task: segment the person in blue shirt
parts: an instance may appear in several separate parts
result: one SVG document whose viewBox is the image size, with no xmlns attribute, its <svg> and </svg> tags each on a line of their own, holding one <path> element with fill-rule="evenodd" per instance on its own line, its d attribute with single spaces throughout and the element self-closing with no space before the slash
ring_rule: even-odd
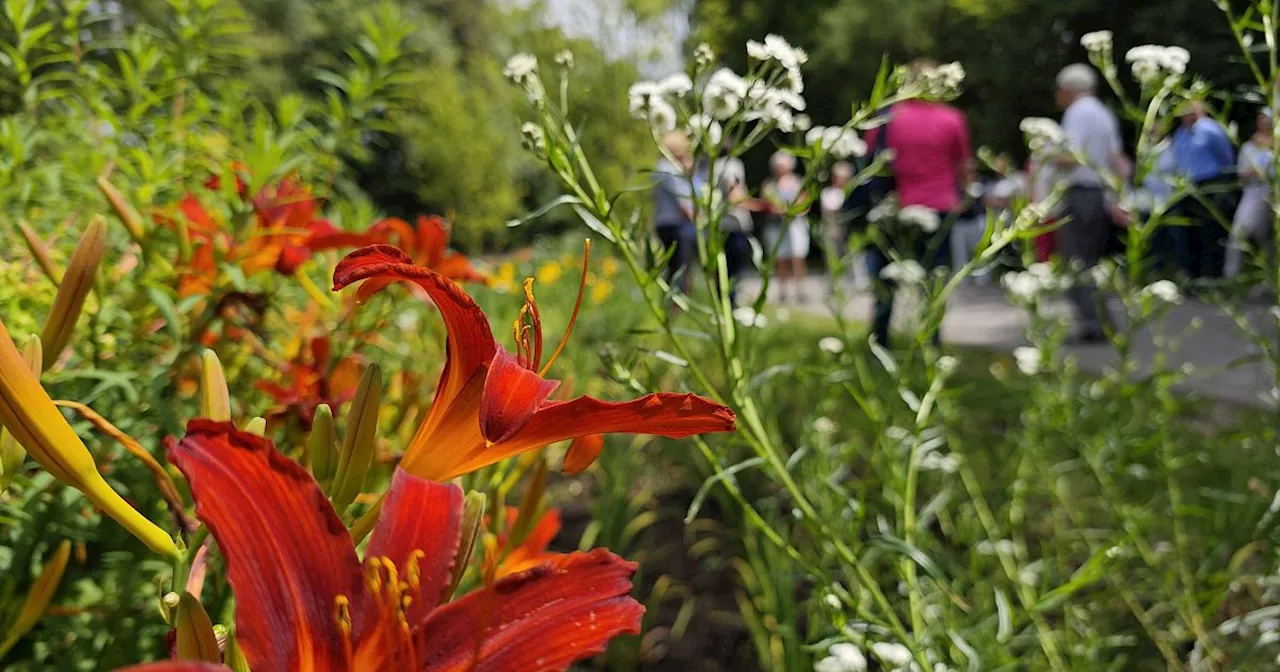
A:
<svg viewBox="0 0 1280 672">
<path fill-rule="evenodd" d="M 1176 213 L 1187 220 L 1187 225 L 1172 230 L 1180 269 L 1190 277 L 1206 277 L 1218 275 L 1223 267 L 1227 229 L 1235 203 L 1235 186 L 1233 180 L 1236 160 L 1234 147 L 1226 130 L 1218 121 L 1210 116 L 1203 100 L 1186 101 L 1181 110 L 1181 125 L 1174 133 L 1170 147 L 1177 173 L 1190 179 L 1201 197 L 1188 196 L 1179 203 Z"/>
</svg>

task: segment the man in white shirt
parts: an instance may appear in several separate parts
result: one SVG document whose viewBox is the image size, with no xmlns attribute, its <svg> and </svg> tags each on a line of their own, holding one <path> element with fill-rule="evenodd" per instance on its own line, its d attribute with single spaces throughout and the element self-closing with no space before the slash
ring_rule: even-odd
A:
<svg viewBox="0 0 1280 672">
<path fill-rule="evenodd" d="M 1064 110 L 1061 123 L 1070 151 L 1061 152 L 1054 160 L 1066 188 L 1063 203 L 1064 224 L 1058 231 L 1058 246 L 1065 259 L 1083 271 L 1097 264 L 1106 251 L 1112 224 L 1107 208 L 1106 183 L 1100 172 L 1108 170 L 1126 176 L 1131 167 L 1123 152 L 1118 123 L 1113 113 L 1096 97 L 1097 75 L 1091 65 L 1076 64 L 1065 67 L 1057 76 L 1056 103 Z M 1067 293 L 1076 310 L 1079 327 L 1078 337 L 1082 342 L 1095 343 L 1107 340 L 1104 328 L 1110 324 L 1110 317 L 1106 310 L 1104 296 L 1088 282 L 1088 273 L 1082 273 Z"/>
</svg>

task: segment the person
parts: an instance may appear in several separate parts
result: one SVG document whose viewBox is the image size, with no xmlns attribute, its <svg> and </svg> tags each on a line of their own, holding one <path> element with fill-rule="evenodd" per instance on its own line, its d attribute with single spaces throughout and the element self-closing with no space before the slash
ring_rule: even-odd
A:
<svg viewBox="0 0 1280 672">
<path fill-rule="evenodd" d="M 1265 108 L 1257 114 L 1255 134 L 1240 147 L 1237 171 L 1243 188 L 1240 202 L 1234 214 L 1229 245 L 1226 251 L 1223 272 L 1224 277 L 1234 277 L 1240 273 L 1244 251 L 1249 243 L 1259 240 L 1271 232 L 1272 222 L 1271 188 L 1270 181 L 1274 173 L 1273 128 L 1272 110 Z"/>
<path fill-rule="evenodd" d="M 893 105 L 888 112 L 889 117 L 885 124 L 866 133 L 868 146 L 878 146 L 879 133 L 885 133 L 883 146 L 893 152 L 891 171 L 899 205 L 904 208 L 918 206 L 932 211 L 941 219 L 955 220 L 963 203 L 963 189 L 971 182 L 974 173 L 968 124 L 965 115 L 954 107 L 941 102 L 913 99 Z M 933 232 L 910 231 L 909 241 L 903 239 L 906 231 L 889 231 L 867 251 L 868 271 L 876 291 L 873 337 L 883 346 L 888 345 L 896 283 L 880 276 L 895 254 L 913 259 L 926 268 L 944 267 L 949 253 L 949 227 L 944 225 Z M 917 78 L 937 65 L 933 60 L 921 59 L 909 65 L 909 78 Z M 934 339 L 937 344 L 940 334 L 935 332 Z"/>
<path fill-rule="evenodd" d="M 1063 224 L 1057 231 L 1057 247 L 1064 259 L 1083 270 L 1093 267 L 1100 261 L 1110 240 L 1112 223 L 1108 207 L 1106 184 L 1100 171 L 1109 170 L 1126 178 L 1132 167 L 1124 153 L 1116 117 L 1096 96 L 1097 74 L 1090 65 L 1074 63 L 1061 70 L 1056 79 L 1055 103 L 1063 110 L 1061 125 L 1069 151 L 1059 151 L 1054 158 L 1055 171 L 1065 183 L 1062 204 Z M 1078 339 L 1086 344 L 1106 341 L 1106 329 L 1112 325 L 1103 294 L 1090 282 L 1088 273 L 1081 273 L 1067 293 L 1075 310 L 1079 327 Z"/>
<path fill-rule="evenodd" d="M 765 229 L 765 242 L 768 249 L 776 251 L 776 269 L 783 303 L 788 302 L 792 296 L 801 303 L 805 300 L 803 285 L 807 275 L 806 261 L 810 247 L 809 225 L 807 217 L 803 214 L 788 218 L 787 212 L 793 204 L 801 200 L 802 182 L 795 173 L 796 161 L 794 156 L 784 151 L 778 151 L 771 157 L 770 164 L 773 175 L 764 185 L 762 190 L 765 198 L 772 206 L 773 213 L 770 217 Z"/>
<path fill-rule="evenodd" d="M 688 293 L 691 280 L 690 266 L 696 255 L 696 230 L 693 220 L 693 206 L 691 184 L 692 174 L 695 167 L 688 137 L 680 131 L 673 131 L 663 135 L 662 145 L 665 151 L 655 170 L 658 180 L 653 191 L 655 229 L 662 246 L 670 255 L 664 276 L 669 283 L 674 283 L 679 291 Z"/>
<path fill-rule="evenodd" d="M 1234 206 L 1234 195 L 1230 190 L 1231 174 L 1236 164 L 1233 145 L 1224 127 L 1210 116 L 1203 100 L 1193 99 L 1184 103 L 1181 109 L 1181 125 L 1173 134 L 1171 149 L 1178 172 L 1192 183 L 1198 193 L 1183 198 L 1177 206 L 1177 213 L 1189 223 L 1174 230 L 1177 257 L 1182 271 L 1192 278 L 1213 276 L 1223 269 L 1224 261 L 1226 229 L 1218 216 L 1231 212 Z"/>
<path fill-rule="evenodd" d="M 751 265 L 751 249 L 750 234 L 753 228 L 752 209 L 754 204 L 747 191 L 745 166 L 740 158 L 731 155 L 730 147 L 726 144 L 721 150 L 721 155 L 714 164 L 713 172 L 721 193 L 729 204 L 721 223 L 721 230 L 724 235 L 724 250 L 729 287 L 728 296 L 732 306 L 737 307 L 737 287 L 739 278 Z"/>
<path fill-rule="evenodd" d="M 1168 141 L 1166 125 L 1157 123 L 1150 127 L 1148 141 L 1154 155 L 1151 166 L 1134 191 L 1125 208 L 1135 213 L 1144 221 L 1150 220 L 1154 213 L 1168 210 L 1175 195 L 1175 182 L 1177 171 L 1176 161 Z M 1172 277 L 1179 265 L 1175 244 L 1180 228 L 1166 221 L 1154 233 L 1151 240 L 1151 254 L 1154 258 L 1157 272 L 1166 277 Z"/>
<path fill-rule="evenodd" d="M 843 257 L 847 233 L 845 204 L 848 193 L 848 186 L 854 175 L 853 165 L 845 161 L 839 161 L 832 166 L 830 184 L 820 193 L 823 238 L 828 253 L 837 259 Z"/>
</svg>

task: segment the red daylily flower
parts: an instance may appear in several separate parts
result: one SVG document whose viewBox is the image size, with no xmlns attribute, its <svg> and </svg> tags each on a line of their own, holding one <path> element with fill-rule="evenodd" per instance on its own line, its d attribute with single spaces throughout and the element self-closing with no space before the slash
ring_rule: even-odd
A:
<svg viewBox="0 0 1280 672">
<path fill-rule="evenodd" d="M 694 394 L 655 393 L 624 403 L 607 402 L 584 396 L 567 401 L 551 401 L 559 381 L 543 378 L 541 323 L 530 289 L 523 316 L 532 324 L 518 326 L 521 356 L 514 356 L 495 342 L 487 318 L 471 298 L 441 274 L 413 263 L 405 253 L 389 245 L 375 245 L 350 253 L 334 270 L 335 291 L 363 280 L 408 281 L 421 288 L 436 304 L 448 331 L 446 362 L 432 407 L 405 451 L 400 467 L 417 476 L 442 482 L 532 449 L 580 436 L 608 433 L 637 433 L 679 438 L 701 433 L 734 431 L 735 416 L 731 409 Z"/>
<path fill-rule="evenodd" d="M 309 348 L 303 348 L 284 374 L 288 386 L 269 381 L 258 381 L 255 386 L 273 398 L 278 405 L 268 413 L 268 417 L 276 417 L 295 412 L 305 427 L 310 428 L 317 407 L 321 404 L 327 404 L 334 409 L 355 395 L 361 374 L 358 362 L 348 356 L 330 364 L 330 341 L 326 338 L 321 337 L 310 340 Z"/>
<path fill-rule="evenodd" d="M 399 218 L 391 217 L 377 221 L 364 232 L 350 232 L 344 231 L 318 232 L 309 238 L 305 245 L 311 252 L 384 244 L 392 245 L 402 250 L 416 263 L 457 282 L 488 282 L 488 277 L 476 270 L 467 256 L 449 249 L 450 227 L 446 220 L 437 216 L 419 216 L 416 227 Z M 358 291 L 358 300 L 363 301 L 395 280 L 391 279 L 369 279 Z"/>
<path fill-rule="evenodd" d="M 251 669 L 267 672 L 460 672 L 555 671 L 600 651 L 616 635 L 639 632 L 643 607 L 628 595 L 636 566 L 602 549 L 558 556 L 452 601 L 447 593 L 461 536 L 463 493 L 457 486 L 434 483 L 397 470 L 361 564 L 350 535 L 312 477 L 302 467 L 278 453 L 268 439 L 237 430 L 232 424 L 195 420 L 182 441 L 170 449 L 169 458 L 188 478 L 198 514 L 218 543 L 236 599 L 236 639 Z M 165 662 L 129 668 L 134 672 L 189 672 L 227 669 L 205 663 Z"/>
</svg>

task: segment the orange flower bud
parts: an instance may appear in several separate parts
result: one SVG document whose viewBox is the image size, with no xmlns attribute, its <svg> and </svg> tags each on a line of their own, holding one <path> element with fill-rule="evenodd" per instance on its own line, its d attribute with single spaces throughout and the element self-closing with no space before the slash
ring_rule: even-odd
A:
<svg viewBox="0 0 1280 672">
<path fill-rule="evenodd" d="M 46 320 L 41 336 L 43 348 L 43 365 L 46 370 L 53 365 L 66 347 L 89 292 L 93 287 L 95 276 L 106 247 L 106 222 L 102 217 L 95 217 L 86 228 L 70 260 L 67 270 L 60 283 L 53 306 Z"/>
<path fill-rule="evenodd" d="M 104 195 L 117 216 L 124 225 L 130 236 L 136 242 L 141 242 L 144 238 L 143 221 L 140 215 L 129 204 L 118 190 L 111 184 L 106 175 L 101 175 L 96 180 L 97 185 Z"/>
</svg>

